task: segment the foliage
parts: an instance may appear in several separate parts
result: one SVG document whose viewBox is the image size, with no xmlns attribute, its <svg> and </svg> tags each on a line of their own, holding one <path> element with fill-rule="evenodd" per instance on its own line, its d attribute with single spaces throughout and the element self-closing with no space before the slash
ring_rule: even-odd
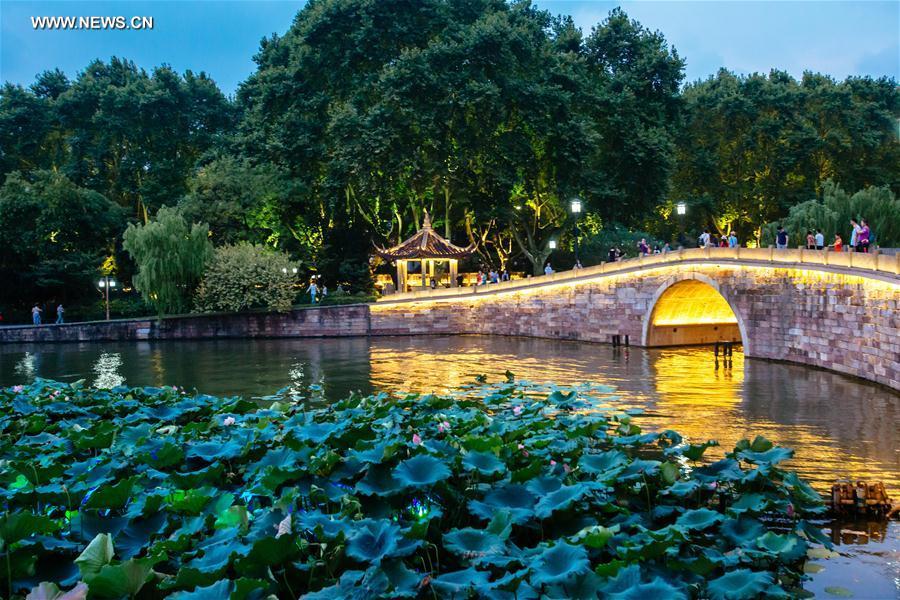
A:
<svg viewBox="0 0 900 600">
<path fill-rule="evenodd" d="M 114 252 L 115 240 L 125 223 L 123 212 L 101 194 L 76 186 L 65 176 L 47 171 L 38 171 L 28 177 L 17 172 L 8 176 L 0 191 L 0 275 L 3 281 L 1 296 L 4 301 L 13 305 L 55 299 L 59 301 L 81 300 L 94 292 L 100 267 L 106 257 Z"/>
<path fill-rule="evenodd" d="M 291 394 L 262 399 L 267 407 L 238 398 L 216 398 L 173 388 L 94 389 L 42 380 L 0 391 L 0 493 L 7 508 L 0 521 L 6 569 L 0 569 L 0 588 L 15 599 L 43 581 L 67 589 L 83 580 L 93 597 L 248 598 L 272 593 L 277 597 L 462 597 L 477 592 L 488 597 L 728 597 L 786 596 L 798 590 L 809 537 L 822 534 L 805 519 L 824 510 L 819 495 L 779 463 L 792 454 L 760 437 L 740 442 L 732 453 L 713 463 L 696 462 L 706 445 L 687 445 L 676 432 L 643 433 L 630 415 L 615 410 L 607 387 L 550 388 L 514 382 L 511 373 L 504 384 L 468 386 L 451 395 L 354 396 L 317 409 Z"/>
<path fill-rule="evenodd" d="M 874 245 L 886 247 L 900 247 L 900 199 L 887 187 L 869 187 L 850 195 L 832 181 L 826 181 L 822 201 L 810 200 L 791 207 L 785 219 L 767 224 L 763 231 L 763 245 L 774 245 L 777 226 L 782 224 L 790 235 L 791 245 L 805 245 L 805 232 L 821 229 L 828 245 L 832 244 L 836 233 L 841 235 L 845 246 L 850 246 L 852 227 L 849 220 L 866 219 L 871 231 L 870 239 Z"/>
<path fill-rule="evenodd" d="M 4 150 L 0 158 L 0 178 L 15 170 L 51 169 L 63 173 L 78 186 L 97 191 L 143 220 L 165 202 L 182 196 L 186 190 L 185 182 L 200 157 L 221 142 L 220 138 L 233 121 L 234 109 L 207 74 L 188 71 L 181 76 L 167 66 L 157 67 L 149 74 L 130 61 L 113 57 L 109 62 L 94 60 L 71 82 L 59 71 L 41 73 L 30 90 L 8 84 L 0 92 L 0 143 Z"/>
<path fill-rule="evenodd" d="M 900 146 L 896 138 L 896 123 L 900 115 L 900 94 L 892 78 L 851 77 L 840 83 L 820 74 L 806 73 L 799 82 L 786 73 L 774 70 L 767 76 L 760 73 L 741 77 L 723 69 L 714 77 L 690 85 L 684 90 L 685 122 L 677 148 L 678 168 L 673 176 L 672 198 L 689 203 L 688 218 L 700 228 L 715 227 L 720 234 L 737 228 L 739 240 L 759 239 L 761 226 L 783 217 L 791 206 L 822 195 L 829 178 L 849 188 L 859 190 L 871 186 L 891 185 L 898 194 L 896 173 L 900 158 Z"/>
<path fill-rule="evenodd" d="M 130 224 L 124 234 L 124 247 L 138 266 L 138 271 L 133 280 L 135 288 L 140 291 L 147 302 L 156 306 L 159 315 L 185 312 L 189 308 L 192 295 L 213 252 L 212 245 L 208 238 L 208 225 L 196 223 L 190 226 L 178 211 L 164 206 L 157 213 L 153 220 L 145 224 Z"/>
<path fill-rule="evenodd" d="M 596 264 L 607 261 L 610 248 L 617 247 L 628 257 L 638 256 L 638 245 L 641 239 L 645 239 L 652 251 L 655 246 L 662 248 L 665 242 L 659 240 L 647 232 L 630 230 L 618 224 L 614 224 L 593 235 L 585 236 L 582 240 L 580 253 L 584 264 Z"/>
<path fill-rule="evenodd" d="M 297 276 L 293 271 L 295 265 L 286 254 L 272 250 L 260 245 L 253 245 L 246 242 L 217 248 L 204 274 L 195 296 L 196 309 L 200 311 L 228 311 L 235 312 L 258 307 L 264 307 L 274 311 L 285 312 L 289 310 L 296 295 Z"/>
</svg>

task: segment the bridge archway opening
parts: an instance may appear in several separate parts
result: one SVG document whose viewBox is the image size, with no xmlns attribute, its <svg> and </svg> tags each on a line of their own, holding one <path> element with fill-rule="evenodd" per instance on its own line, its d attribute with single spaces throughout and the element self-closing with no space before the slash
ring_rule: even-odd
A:
<svg viewBox="0 0 900 600">
<path fill-rule="evenodd" d="M 696 279 L 686 279 L 677 282 L 666 288 L 658 297 L 653 307 L 646 332 L 646 346 L 669 346 L 702 345 L 725 341 L 742 343 L 741 326 L 737 316 L 727 301 L 718 290 L 709 283 Z"/>
</svg>

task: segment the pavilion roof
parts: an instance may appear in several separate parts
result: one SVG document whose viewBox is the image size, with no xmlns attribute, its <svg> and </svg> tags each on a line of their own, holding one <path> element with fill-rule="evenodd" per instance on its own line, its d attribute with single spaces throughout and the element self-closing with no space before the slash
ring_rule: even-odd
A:
<svg viewBox="0 0 900 600">
<path fill-rule="evenodd" d="M 426 211 L 422 228 L 416 234 L 399 244 L 387 249 L 376 246 L 375 250 L 378 255 L 389 260 L 452 259 L 464 258 L 472 254 L 476 246 L 472 244 L 464 248 L 457 246 L 442 237 L 433 230 L 430 218 Z"/>
</svg>

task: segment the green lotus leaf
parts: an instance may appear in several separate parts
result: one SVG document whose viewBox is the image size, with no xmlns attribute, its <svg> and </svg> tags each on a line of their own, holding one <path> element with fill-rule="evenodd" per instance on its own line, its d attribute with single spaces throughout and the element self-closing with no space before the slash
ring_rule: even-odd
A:
<svg viewBox="0 0 900 600">
<path fill-rule="evenodd" d="M 768 532 L 757 539 L 756 543 L 759 548 L 769 553 L 778 555 L 784 561 L 791 561 L 799 558 L 805 556 L 808 546 L 800 537 L 794 534 L 777 534 L 773 532 Z"/>
<path fill-rule="evenodd" d="M 579 575 L 584 574 L 590 571 L 590 562 L 587 551 L 583 546 L 574 546 L 564 542 L 560 542 L 553 546 L 545 549 L 537 558 L 532 565 L 531 583 L 536 587 L 551 584 L 561 584 Z"/>
<path fill-rule="evenodd" d="M 469 528 L 453 529 L 443 535 L 443 546 L 452 553 L 465 557 L 480 556 L 499 553 L 504 549 L 505 544 L 498 536 L 485 530 Z"/>
<path fill-rule="evenodd" d="M 5 514 L 0 517 L 0 538 L 8 545 L 36 534 L 49 534 L 59 529 L 59 524 L 51 518 L 41 515 L 35 515 L 29 512 L 17 512 L 10 514 Z"/>
<path fill-rule="evenodd" d="M 366 475 L 355 484 L 355 491 L 361 494 L 373 496 L 380 495 L 390 495 L 399 491 L 402 485 L 400 481 L 394 476 L 394 472 L 389 467 L 380 465 L 371 465 L 367 471 Z"/>
<path fill-rule="evenodd" d="M 431 584 L 438 593 L 449 597 L 453 597 L 460 594 L 466 593 L 470 590 L 484 589 L 488 584 L 489 580 L 489 573 L 471 568 L 447 573 L 438 576 L 431 580 Z"/>
<path fill-rule="evenodd" d="M 661 494 L 673 496 L 679 498 L 685 498 L 695 494 L 700 487 L 700 483 L 693 480 L 686 481 L 677 481 L 672 485 L 660 491 Z"/>
<path fill-rule="evenodd" d="M 739 481 L 744 478 L 745 473 L 740 467 L 739 463 L 735 459 L 726 458 L 713 463 L 709 465 L 697 468 L 692 473 L 694 478 L 702 482 L 733 481 Z"/>
<path fill-rule="evenodd" d="M 470 471 L 474 470 L 484 475 L 488 476 L 501 474 L 506 471 L 506 466 L 495 454 L 488 452 L 475 452 L 474 451 L 466 454 L 461 463 L 465 469 Z"/>
<path fill-rule="evenodd" d="M 774 447 L 774 444 L 766 438 L 760 435 L 759 435 L 750 443 L 749 450 L 756 452 L 765 452 L 769 450 Z"/>
<path fill-rule="evenodd" d="M 421 575 L 410 569 L 404 564 L 402 560 L 397 559 L 393 560 L 386 560 L 382 562 L 381 569 L 387 577 L 390 583 L 394 597 L 415 597 L 418 586 L 422 579 Z"/>
<path fill-rule="evenodd" d="M 400 548 L 400 527 L 385 520 L 368 520 L 359 523 L 357 529 L 348 539 L 347 550 L 347 555 L 361 562 L 378 563 L 386 557 L 394 556 Z"/>
<path fill-rule="evenodd" d="M 469 503 L 469 510 L 475 515 L 483 519 L 492 519 L 496 512 L 502 510 L 509 511 L 513 523 L 519 524 L 527 521 L 534 513 L 535 496 L 523 485 L 515 484 L 510 484 L 492 490 L 485 495 L 484 499 L 480 501 L 476 500 Z"/>
<path fill-rule="evenodd" d="M 546 586 L 545 598 L 552 599 L 579 600 L 596 600 L 598 596 L 599 584 L 599 577 L 590 571 L 584 574 L 579 575 L 568 581 L 563 585 L 556 585 Z M 515 598 L 522 598 L 522 595 L 517 592 Z M 534 598 L 538 597 L 536 593 Z"/>
<path fill-rule="evenodd" d="M 429 455 L 418 455 L 400 463 L 394 471 L 393 475 L 403 487 L 418 487 L 429 486 L 450 477 L 451 473 L 447 466 L 441 461 Z"/>
<path fill-rule="evenodd" d="M 620 592 L 614 593 L 607 596 L 611 600 L 687 600 L 688 596 L 685 592 L 671 585 L 659 577 L 656 577 L 648 583 L 639 583 L 631 587 Z"/>
<path fill-rule="evenodd" d="M 748 569 L 737 569 L 709 582 L 707 586 L 707 593 L 712 600 L 740 600 L 756 598 L 773 584 L 773 577 L 770 573 L 752 571 Z"/>
<path fill-rule="evenodd" d="M 579 500 L 589 492 L 589 487 L 582 483 L 569 486 L 564 486 L 555 491 L 540 498 L 535 506 L 535 514 L 540 518 L 548 518 L 553 512 L 567 509 L 575 502 Z"/>
<path fill-rule="evenodd" d="M 572 543 L 581 544 L 590 548 L 598 549 L 604 547 L 607 543 L 619 530 L 619 525 L 608 528 L 599 525 L 595 525 L 583 529 L 569 539 Z"/>
<path fill-rule="evenodd" d="M 552 477 L 542 476 L 533 479 L 526 484 L 527 489 L 533 494 L 537 496 L 542 496 L 556 491 L 562 487 L 562 480 L 556 477 Z"/>
<path fill-rule="evenodd" d="M 721 514 L 715 511 L 705 508 L 701 508 L 687 511 L 678 518 L 675 523 L 678 527 L 689 531 L 706 529 L 722 521 L 725 517 Z"/>
<path fill-rule="evenodd" d="M 314 511 L 301 514 L 299 518 L 300 527 L 306 530 L 315 530 L 320 526 L 327 540 L 335 537 L 342 532 L 346 534 L 351 530 L 351 524 L 349 520 L 342 518 L 336 518 L 336 515 L 328 515 L 318 511 Z"/>
<path fill-rule="evenodd" d="M 181 591 L 168 596 L 168 600 L 221 600 L 230 597 L 234 587 L 233 582 L 227 579 L 222 579 L 211 585 L 203 587 L 198 587 L 191 591 Z"/>
<path fill-rule="evenodd" d="M 198 548 L 203 551 L 203 555 L 193 559 L 186 563 L 186 567 L 200 571 L 209 576 L 213 576 L 229 566 L 235 557 L 246 556 L 250 546 L 240 541 L 238 529 L 221 529 L 210 537 L 203 540 L 197 544 Z"/>
<path fill-rule="evenodd" d="M 690 460 L 695 461 L 700 460 L 707 449 L 719 445 L 717 441 L 711 440 L 700 444 L 690 444 L 683 448 L 679 449 L 681 454 Z"/>
<path fill-rule="evenodd" d="M 828 586 L 823 589 L 828 595 L 832 596 L 850 598 L 848 597 L 853 597 L 853 593 L 845 587 L 839 586 Z"/>
<path fill-rule="evenodd" d="M 191 444 L 186 453 L 186 458 L 191 459 L 200 459 L 206 462 L 211 463 L 221 460 L 233 460 L 241 456 L 244 452 L 243 446 L 233 439 L 226 442 L 203 442 Z"/>
<path fill-rule="evenodd" d="M 329 422 L 319 423 L 313 422 L 292 429 L 292 435 L 297 441 L 306 442 L 310 442 L 314 444 L 321 444 L 328 440 L 329 437 L 342 428 L 336 423 Z"/>
<path fill-rule="evenodd" d="M 91 577 L 88 581 L 91 596 L 98 598 L 111 598 L 134 597 L 152 577 L 152 571 L 153 559 L 131 559 L 120 564 L 103 566 L 97 574 Z"/>
<path fill-rule="evenodd" d="M 114 556 L 114 549 L 112 535 L 105 533 L 101 533 L 96 536 L 74 561 L 78 567 L 84 579 L 87 580 L 97 574 L 103 567 L 111 562 Z"/>
<path fill-rule="evenodd" d="M 507 540 L 511 533 L 513 524 L 512 515 L 510 510 L 498 510 L 493 516 L 488 524 L 487 531 L 496 535 L 502 540 Z"/>
<path fill-rule="evenodd" d="M 592 454 L 585 454 L 579 459 L 578 468 L 585 472 L 598 476 L 597 478 L 603 481 L 611 480 L 627 466 L 628 458 L 625 453 L 614 450 Z"/>
<path fill-rule="evenodd" d="M 766 495 L 758 493 L 743 493 L 736 502 L 728 506 L 728 511 L 738 514 L 745 513 L 760 513 L 766 511 L 770 504 L 770 500 Z"/>
<path fill-rule="evenodd" d="M 383 461 L 390 446 L 387 442 L 382 442 L 371 447 L 365 450 L 351 450 L 349 456 L 362 463 L 373 463 L 377 464 Z"/>
<path fill-rule="evenodd" d="M 743 517 L 736 519 L 727 519 L 722 525 L 720 530 L 723 536 L 730 542 L 738 546 L 742 546 L 754 541 L 766 532 L 766 528 L 762 523 L 755 519 L 747 517 Z"/>
<path fill-rule="evenodd" d="M 775 447 L 763 452 L 757 452 L 749 450 L 739 452 L 737 456 L 741 459 L 754 464 L 764 464 L 773 465 L 792 458 L 794 454 L 793 450 L 782 447 Z"/>
<path fill-rule="evenodd" d="M 652 460 L 634 459 L 618 476 L 619 480 L 627 481 L 632 480 L 639 480 L 656 476 L 660 471 L 661 461 Z"/>
</svg>

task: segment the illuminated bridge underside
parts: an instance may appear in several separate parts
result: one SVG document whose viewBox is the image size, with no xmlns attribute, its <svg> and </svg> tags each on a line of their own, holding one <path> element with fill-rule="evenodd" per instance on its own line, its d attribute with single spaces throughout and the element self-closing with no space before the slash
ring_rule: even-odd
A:
<svg viewBox="0 0 900 600">
<path fill-rule="evenodd" d="M 428 291 L 388 296 L 369 308 L 371 335 L 490 334 L 530 336 L 609 343 L 614 335 L 628 336 L 632 345 L 652 346 L 711 343 L 724 340 L 741 341 L 746 356 L 797 362 L 862 377 L 900 390 L 900 256 L 795 250 L 747 249 L 694 249 L 477 288 Z"/>
<path fill-rule="evenodd" d="M 667 289 L 657 301 L 653 309 L 646 346 L 668 346 L 709 344 L 721 341 L 741 342 L 741 337 L 736 316 L 724 297 L 711 286 L 701 281 L 691 279 L 676 283 Z"/>
</svg>

